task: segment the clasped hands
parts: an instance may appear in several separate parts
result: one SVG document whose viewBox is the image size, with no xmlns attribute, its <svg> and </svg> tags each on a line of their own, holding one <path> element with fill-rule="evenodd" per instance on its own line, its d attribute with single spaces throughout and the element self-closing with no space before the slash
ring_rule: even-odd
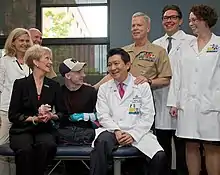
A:
<svg viewBox="0 0 220 175">
<path fill-rule="evenodd" d="M 178 117 L 178 109 L 175 107 L 171 107 L 169 112 L 172 118 L 173 117 L 175 118 Z"/>
<path fill-rule="evenodd" d="M 52 113 L 51 110 L 51 106 L 47 104 L 43 105 L 41 105 L 38 110 L 38 115 L 39 116 L 35 117 L 34 121 L 39 122 L 47 123 L 48 121 L 52 119 L 57 118 L 57 115 Z"/>
<path fill-rule="evenodd" d="M 119 144 L 123 146 L 132 144 L 134 141 L 133 137 L 128 133 L 126 132 L 124 132 L 120 130 L 117 130 L 114 132 L 117 140 Z"/>
</svg>

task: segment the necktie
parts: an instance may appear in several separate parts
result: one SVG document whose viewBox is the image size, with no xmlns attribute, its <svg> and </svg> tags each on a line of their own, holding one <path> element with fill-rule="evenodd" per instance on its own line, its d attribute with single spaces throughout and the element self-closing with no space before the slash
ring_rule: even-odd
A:
<svg viewBox="0 0 220 175">
<path fill-rule="evenodd" d="M 123 83 L 119 83 L 119 92 L 121 99 L 123 97 L 125 92 L 123 87 Z"/>
<path fill-rule="evenodd" d="M 172 43 L 171 40 L 172 42 L 172 37 L 168 37 L 167 40 L 168 38 L 168 43 L 167 52 L 169 53 L 172 47 Z"/>
</svg>

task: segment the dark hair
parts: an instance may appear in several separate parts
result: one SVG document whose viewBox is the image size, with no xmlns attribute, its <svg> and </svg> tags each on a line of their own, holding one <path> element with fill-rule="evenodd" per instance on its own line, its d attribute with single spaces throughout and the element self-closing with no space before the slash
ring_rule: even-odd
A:
<svg viewBox="0 0 220 175">
<path fill-rule="evenodd" d="M 110 57 L 114 55 L 120 55 L 121 57 L 121 58 L 125 64 L 129 62 L 130 62 L 130 57 L 128 53 L 124 50 L 120 48 L 112 48 L 114 49 L 110 49 L 107 54 L 107 62 L 109 58 Z"/>
<path fill-rule="evenodd" d="M 218 16 L 214 8 L 212 8 L 209 6 L 201 4 L 202 5 L 196 5 L 192 6 L 192 9 L 191 7 L 190 12 L 191 12 L 198 18 L 196 19 L 203 20 L 208 24 L 209 28 L 213 27 L 216 23 L 218 19 Z"/>
<path fill-rule="evenodd" d="M 164 14 L 164 13 L 169 10 L 175 10 L 178 14 L 179 19 L 182 19 L 182 13 L 179 7 L 180 6 L 174 5 L 167 5 L 163 8 L 162 13 L 162 18 Z"/>
<path fill-rule="evenodd" d="M 110 57 L 114 55 L 120 55 L 123 62 L 126 64 L 129 62 L 130 62 L 130 57 L 128 53 L 124 50 L 121 48 L 113 48 L 109 50 L 107 54 L 107 63 L 109 59 L 109 57 Z M 129 70 L 127 71 L 130 71 L 130 67 Z"/>
</svg>

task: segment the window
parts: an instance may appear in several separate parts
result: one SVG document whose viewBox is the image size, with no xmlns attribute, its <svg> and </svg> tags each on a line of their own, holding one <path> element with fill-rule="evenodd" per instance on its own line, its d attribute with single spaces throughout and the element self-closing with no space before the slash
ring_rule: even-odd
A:
<svg viewBox="0 0 220 175">
<path fill-rule="evenodd" d="M 58 68 L 60 63 L 66 58 L 73 57 L 79 61 L 83 61 L 87 63 L 85 70 L 86 73 L 90 75 L 102 75 L 106 73 L 107 58 L 106 57 L 109 46 L 108 26 L 109 24 L 108 20 L 109 6 L 109 0 L 41 0 L 40 6 L 41 16 L 41 27 L 43 35 L 43 44 L 48 47 L 52 49 L 53 55 L 53 64 L 55 72 L 59 74 Z"/>
<path fill-rule="evenodd" d="M 93 37 L 107 37 L 107 7 L 105 6 L 88 6 L 84 7 L 61 7 L 47 8 L 43 8 L 42 15 L 43 19 L 42 20 L 43 27 L 42 25 L 43 37 L 46 38 L 70 38 Z"/>
<path fill-rule="evenodd" d="M 76 1 L 72 0 L 41 0 L 41 5 L 53 5 L 51 4 L 56 5 L 64 5 L 62 4 L 68 5 L 83 4 L 94 4 L 107 3 L 107 0 L 74 0 Z"/>
</svg>

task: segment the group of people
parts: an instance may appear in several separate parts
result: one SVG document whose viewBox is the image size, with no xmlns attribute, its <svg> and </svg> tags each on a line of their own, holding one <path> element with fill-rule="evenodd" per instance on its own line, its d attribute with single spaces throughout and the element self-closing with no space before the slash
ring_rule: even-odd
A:
<svg viewBox="0 0 220 175">
<path fill-rule="evenodd" d="M 189 14 L 189 25 L 194 35 L 189 35 L 180 29 L 183 22 L 182 13 L 179 7 L 175 5 L 166 5 L 162 11 L 162 23 L 165 33 L 165 35 L 150 43 L 148 39 L 148 35 L 150 28 L 150 18 L 146 15 L 142 13 L 135 13 L 132 17 L 132 21 L 131 30 L 134 43 L 128 46 L 122 48 L 129 53 L 131 60 L 130 73 L 137 78 L 134 81 L 137 85 L 147 81 L 150 86 L 153 94 L 155 110 L 156 110 L 154 125 L 155 129 L 155 134 L 159 143 L 165 152 L 168 159 L 169 167 L 171 167 L 172 159 L 172 140 L 173 138 L 176 151 L 176 166 L 177 174 L 199 175 L 201 170 L 201 158 L 205 155 L 205 163 L 208 174 L 220 174 L 220 169 L 219 165 L 220 159 L 220 126 L 218 102 L 220 100 L 219 95 L 219 86 L 217 78 L 219 69 L 220 49 L 220 37 L 214 34 L 211 29 L 216 23 L 218 19 L 216 11 L 208 5 L 196 5 L 191 8 Z M 115 77 L 110 74 L 95 85 L 96 88 Z"/>
<path fill-rule="evenodd" d="M 216 24 L 218 17 L 214 9 L 206 5 L 195 5 L 190 9 L 189 18 L 189 25 L 195 37 L 185 33 L 180 29 L 183 22 L 182 13 L 179 7 L 175 5 L 167 5 L 162 11 L 162 24 L 166 34 L 152 43 L 148 39 L 151 21 L 150 17 L 141 12 L 134 13 L 131 20 L 131 32 L 134 43 L 125 47 L 109 49 L 107 56 L 107 68 L 109 73 L 99 82 L 93 86 L 83 83 L 85 75 L 84 70 L 86 63 L 80 62 L 73 58 L 66 59 L 59 65 L 59 71 L 64 79 L 64 85 L 60 87 L 56 81 L 52 80 L 56 75 L 52 68 L 52 53 L 50 49 L 42 46 L 42 35 L 40 31 L 33 28 L 28 30 L 21 28 L 14 29 L 9 35 L 5 44 L 5 56 L 0 59 L 0 92 L 1 96 L 0 115 L 2 124 L 0 132 L 0 144 L 10 142 L 10 146 L 15 153 L 16 175 L 28 175 L 32 174 L 43 175 L 46 167 L 53 159 L 56 153 L 57 144 L 61 143 L 69 145 L 91 144 L 94 148 L 90 156 L 90 175 L 107 175 L 112 152 L 120 146 L 133 146 L 140 150 L 145 156 L 143 166 L 149 175 L 159 175 L 170 174 L 172 158 L 172 138 L 174 142 L 176 151 L 176 167 L 178 175 L 199 175 L 201 168 L 201 156 L 200 147 L 204 149 L 207 171 L 209 175 L 220 175 L 220 169 L 220 109 L 218 104 L 220 99 L 220 85 L 217 78 L 220 74 L 220 38 L 211 32 L 211 28 Z"/>
</svg>

